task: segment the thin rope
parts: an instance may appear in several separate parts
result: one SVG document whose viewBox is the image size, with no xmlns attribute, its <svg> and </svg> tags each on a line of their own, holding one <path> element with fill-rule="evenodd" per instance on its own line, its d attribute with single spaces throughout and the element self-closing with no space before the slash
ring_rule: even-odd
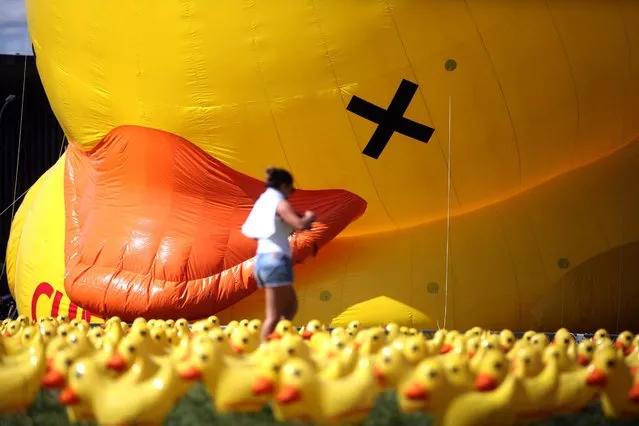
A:
<svg viewBox="0 0 639 426">
<path fill-rule="evenodd" d="M 65 142 L 66 134 L 63 133 L 61 144 L 59 152 L 58 160 L 62 155 L 65 147 Z"/>
<path fill-rule="evenodd" d="M 25 93 L 27 60 L 27 56 L 24 57 L 23 75 L 21 103 L 20 118 L 19 131 L 18 144 L 18 148 L 16 162 L 13 197 L 13 201 L 10 206 L 11 208 L 11 218 L 10 223 L 12 223 L 14 218 L 15 210 L 15 205 L 18 199 L 17 194 L 17 189 L 19 170 L 21 145 L 23 121 Z M 2 268 L 0 272 L 0 281 L 4 276 L 6 267 L 6 263 L 3 263 Z M 19 197 L 21 198 L 26 192 L 26 191 Z M 1 212 L 4 213 L 8 208 Z"/>
<path fill-rule="evenodd" d="M 30 189 L 30 188 L 26 189 L 22 194 L 15 198 L 11 204 L 10 204 L 0 212 L 0 216 L 1 216 L 5 213 L 21 199 Z M 63 134 L 60 148 L 59 153 L 58 159 L 61 157 L 64 152 L 66 136 L 67 135 Z"/>
<path fill-rule="evenodd" d="M 15 175 L 14 183 L 14 187 L 12 209 L 11 220 L 12 222 L 14 217 L 15 211 L 15 203 L 17 195 L 18 178 L 19 172 L 20 158 L 21 148 L 22 132 L 23 122 L 24 108 L 25 92 L 26 78 L 27 56 L 25 56 L 24 59 L 23 77 L 22 88 L 22 96 L 21 103 L 20 120 L 19 129 L 18 146 Z"/>
<path fill-rule="evenodd" d="M 17 203 L 28 191 L 28 189 L 27 189 L 13 201 L 13 202 L 0 212 L 0 216 L 4 215 L 7 211 Z M 1 279 L 1 274 L 0 277 Z"/>
<path fill-rule="evenodd" d="M 448 110 L 448 167 L 447 210 L 446 243 L 446 261 L 445 259 L 446 267 L 445 275 L 444 304 L 444 314 L 443 327 L 446 328 L 447 318 L 448 296 L 449 272 L 450 234 L 450 221 L 451 217 L 450 213 L 451 193 L 451 127 L 452 119 L 452 99 L 449 95 Z"/>
</svg>

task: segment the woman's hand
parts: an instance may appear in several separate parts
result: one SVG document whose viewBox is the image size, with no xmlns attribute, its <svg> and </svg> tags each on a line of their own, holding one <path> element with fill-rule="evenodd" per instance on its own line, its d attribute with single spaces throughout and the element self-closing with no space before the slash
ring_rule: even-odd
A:
<svg viewBox="0 0 639 426">
<path fill-rule="evenodd" d="M 302 218 L 302 220 L 309 224 L 307 226 L 305 229 L 309 230 L 312 226 L 312 223 L 317 219 L 313 211 L 307 210 Z"/>
</svg>

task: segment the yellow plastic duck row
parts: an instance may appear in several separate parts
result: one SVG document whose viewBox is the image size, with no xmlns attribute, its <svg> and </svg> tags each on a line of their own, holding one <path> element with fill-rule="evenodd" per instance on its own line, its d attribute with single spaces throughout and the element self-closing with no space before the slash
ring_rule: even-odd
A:
<svg viewBox="0 0 639 426">
<path fill-rule="evenodd" d="M 395 390 L 400 410 L 409 413 L 423 413 L 432 416 L 436 424 L 449 426 L 509 424 L 542 420 L 557 414 L 578 411 L 598 399 L 607 418 L 639 417 L 639 337 L 626 330 L 613 341 L 605 330 L 598 330 L 592 338 L 577 342 L 567 329 L 559 329 L 551 339 L 545 334 L 529 330 L 518 340 L 510 329 L 495 333 L 476 327 L 465 332 L 438 330 L 432 337 L 396 324 L 363 329 L 358 322 L 329 331 L 318 321 L 311 321 L 298 331 L 289 320 L 280 321 L 266 344 L 259 343 L 260 320 L 233 321 L 223 328 L 215 316 L 190 324 L 183 319 L 165 321 L 137 319 L 130 326 L 114 316 L 101 327 L 91 327 L 83 320 L 68 321 L 65 317 L 40 319 L 36 324 L 25 317 L 3 322 L 0 328 L 0 413 L 22 412 L 32 404 L 40 388 L 59 389 L 59 398 L 72 422 L 90 420 L 102 425 L 146 424 L 159 425 L 195 382 L 203 382 L 218 413 L 255 412 L 270 404 L 279 421 L 309 421 L 320 424 L 341 424 L 366 420 L 380 392 Z"/>
</svg>

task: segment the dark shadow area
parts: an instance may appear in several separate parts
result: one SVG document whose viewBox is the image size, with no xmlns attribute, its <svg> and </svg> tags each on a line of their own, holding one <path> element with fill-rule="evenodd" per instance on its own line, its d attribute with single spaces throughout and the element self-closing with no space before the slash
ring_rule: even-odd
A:
<svg viewBox="0 0 639 426">
<path fill-rule="evenodd" d="M 63 133 L 50 107 L 37 70 L 34 57 L 26 57 L 26 75 L 25 71 L 25 56 L 0 55 L 0 108 L 9 94 L 15 95 L 15 100 L 6 107 L 0 122 L 0 212 L 9 207 L 0 218 L 0 265 L 5 263 L 6 246 L 11 224 L 11 204 L 14 198 L 14 188 L 18 151 L 20 151 L 16 192 L 16 197 L 20 197 L 60 156 Z M 0 281 L 0 295 L 4 295 L 8 292 L 6 270 Z M 21 142 L 19 145 L 21 109 L 24 100 Z M 15 210 L 20 206 L 21 198 L 15 204 Z"/>
<path fill-rule="evenodd" d="M 639 258 L 639 240 L 609 250 L 585 261 L 570 271 L 554 285 L 555 290 L 549 292 L 535 304 L 532 310 L 535 320 L 536 329 L 546 331 L 555 330 L 563 326 L 572 331 L 605 329 L 611 332 L 620 332 L 624 330 L 639 330 L 639 318 L 637 311 L 639 296 L 639 270 L 636 266 Z M 610 314 L 617 311 L 618 315 Z"/>
</svg>

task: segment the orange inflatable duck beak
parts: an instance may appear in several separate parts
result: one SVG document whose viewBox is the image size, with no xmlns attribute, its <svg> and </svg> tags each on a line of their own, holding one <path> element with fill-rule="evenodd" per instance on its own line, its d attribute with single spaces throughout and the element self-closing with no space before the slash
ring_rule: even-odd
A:
<svg viewBox="0 0 639 426">
<path fill-rule="evenodd" d="M 120 373 L 124 372 L 127 368 L 127 363 L 124 357 L 117 351 L 113 356 L 109 358 L 106 364 L 107 368 L 108 368 L 117 372 Z"/>
<path fill-rule="evenodd" d="M 252 386 L 252 393 L 257 396 L 268 395 L 272 394 L 275 390 L 275 383 L 271 379 L 263 377 L 258 377 L 255 381 Z"/>
<path fill-rule="evenodd" d="M 78 404 L 81 400 L 73 388 L 67 386 L 60 394 L 58 399 L 61 404 L 66 406 Z"/>
<path fill-rule="evenodd" d="M 414 382 L 404 391 L 404 395 L 407 399 L 417 401 L 424 401 L 428 399 L 429 395 L 428 389 L 421 384 L 417 383 L 418 382 Z"/>
<path fill-rule="evenodd" d="M 476 379 L 475 384 L 475 389 L 481 392 L 486 392 L 494 390 L 500 385 L 494 376 L 487 374 L 479 374 Z"/>
<path fill-rule="evenodd" d="M 50 368 L 44 376 L 42 377 L 41 382 L 42 386 L 49 389 L 58 388 L 62 388 L 66 382 L 65 376 L 63 375 L 54 368 Z"/>
<path fill-rule="evenodd" d="M 264 190 L 263 182 L 235 171 L 183 138 L 167 132 L 136 126 L 122 126 L 114 129 L 90 152 L 70 143 L 65 166 L 66 258 L 65 290 L 72 301 L 90 311 L 106 316 L 118 316 L 126 322 L 140 316 L 164 319 L 182 317 L 189 319 L 203 318 L 234 304 L 256 290 L 253 268 L 256 242 L 242 235 L 240 229 L 256 200 Z M 295 234 L 291 242 L 294 263 L 301 262 L 335 237 L 349 224 L 365 213 L 366 201 L 347 190 L 297 190 L 289 201 L 298 211 L 313 210 L 319 218 L 312 230 Z"/>
<path fill-rule="evenodd" d="M 299 401 L 302 399 L 302 395 L 300 391 L 296 386 L 289 385 L 282 386 L 275 399 L 279 404 L 286 405 L 294 403 Z"/>
</svg>

